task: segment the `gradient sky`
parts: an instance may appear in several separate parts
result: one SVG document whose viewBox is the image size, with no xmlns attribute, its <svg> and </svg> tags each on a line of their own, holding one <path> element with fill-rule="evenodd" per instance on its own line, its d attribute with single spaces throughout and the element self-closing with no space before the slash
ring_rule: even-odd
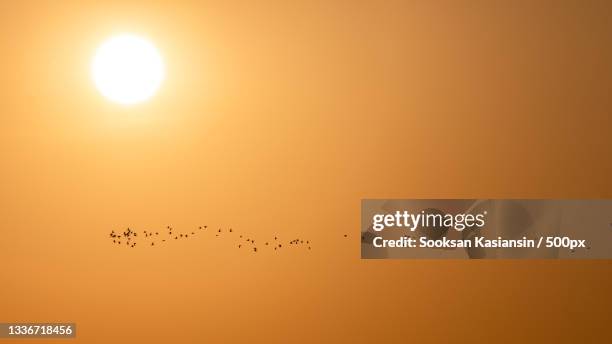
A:
<svg viewBox="0 0 612 344">
<path fill-rule="evenodd" d="M 578 341 L 597 334 L 610 338 L 608 321 L 612 310 L 610 262 L 530 261 L 363 261 L 359 259 L 359 206 L 362 198 L 610 198 L 612 194 L 612 96 L 612 26 L 610 1 L 283 1 L 174 1 L 170 2 L 100 1 L 5 1 L 0 4 L 0 210 L 2 226 L 0 245 L 0 322 L 77 322 L 77 342 L 98 343 L 145 341 L 149 343 L 246 341 L 255 342 L 425 342 L 469 336 L 475 340 L 523 340 Z M 145 35 L 158 46 L 167 64 L 167 78 L 159 93 L 147 103 L 127 108 L 110 103 L 96 91 L 88 70 L 97 45 L 122 31 Z M 202 225 L 235 229 L 261 239 L 276 235 L 312 239 L 313 252 L 287 251 L 280 255 L 239 251 L 229 242 L 203 238 L 152 249 L 130 250 L 108 244 L 110 229 L 191 228 Z"/>
</svg>

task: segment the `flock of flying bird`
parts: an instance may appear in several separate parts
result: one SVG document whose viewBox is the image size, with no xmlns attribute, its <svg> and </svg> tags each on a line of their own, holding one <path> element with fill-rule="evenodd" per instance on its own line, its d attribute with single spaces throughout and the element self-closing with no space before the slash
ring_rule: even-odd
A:
<svg viewBox="0 0 612 344">
<path fill-rule="evenodd" d="M 141 232 L 134 231 L 129 228 L 122 232 L 111 231 L 109 236 L 113 244 L 120 245 L 124 245 L 130 248 L 135 248 L 139 242 L 144 244 L 138 246 L 158 246 L 173 240 L 180 240 L 192 238 L 210 231 L 207 226 L 199 226 L 197 230 L 186 232 L 177 232 L 171 226 L 167 226 L 164 231 L 149 231 L 145 230 Z M 311 241 L 298 238 L 288 241 L 287 245 L 283 245 L 283 242 L 276 236 L 271 240 L 262 242 L 257 240 L 257 246 L 255 240 L 251 238 L 237 233 L 231 228 L 225 231 L 220 228 L 215 231 L 215 238 L 223 234 L 228 233 L 238 240 L 237 248 L 251 250 L 255 253 L 258 252 L 258 247 L 277 251 L 287 247 L 303 247 L 311 251 Z M 348 237 L 345 233 L 344 237 Z"/>
</svg>

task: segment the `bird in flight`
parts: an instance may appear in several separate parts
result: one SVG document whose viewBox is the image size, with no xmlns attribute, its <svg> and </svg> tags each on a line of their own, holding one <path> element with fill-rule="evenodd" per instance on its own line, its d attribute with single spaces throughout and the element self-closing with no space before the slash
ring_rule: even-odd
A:
<svg viewBox="0 0 612 344">
<path fill-rule="evenodd" d="M 143 230 L 144 238 L 141 237 L 140 241 L 145 241 L 151 247 L 160 245 L 168 241 L 174 237 L 174 240 L 178 240 L 179 238 L 190 239 L 189 231 L 186 233 L 177 233 L 173 236 L 173 230 L 172 226 L 166 225 L 168 232 L 166 236 L 158 231 L 148 230 Z M 131 248 L 135 247 L 137 243 L 138 232 L 127 227 L 125 231 L 116 232 L 112 229 L 108 237 L 116 244 L 120 245 L 123 241 L 117 239 L 124 238 L 125 245 Z M 234 237 L 234 240 L 244 240 L 252 245 L 253 252 L 263 252 L 271 248 L 277 251 L 283 247 L 283 243 L 277 235 L 273 236 L 274 240 L 263 241 L 265 246 L 262 247 L 262 251 L 255 246 L 256 240 L 251 237 L 240 233 L 239 238 Z M 306 242 L 307 245 L 302 246 L 311 251 L 312 247 L 309 240 L 297 238 L 287 242 L 296 249 Z M 215 234 L 218 238 L 222 232 L 222 227 L 219 227 Z M 155 236 L 160 238 L 157 242 L 147 239 Z M 206 225 L 197 227 L 201 230 L 207 229 Z M 238 248 L 242 248 L 244 242 L 236 244 Z M 227 232 L 232 233 L 234 232 L 233 228 L 228 228 Z M 191 231 L 191 238 L 195 237 L 195 231 Z M 204 233 L 198 237 L 207 238 Z M 231 240 L 232 236 L 227 236 L 228 240 Z M 349 237 L 345 233 L 343 237 Z"/>
</svg>

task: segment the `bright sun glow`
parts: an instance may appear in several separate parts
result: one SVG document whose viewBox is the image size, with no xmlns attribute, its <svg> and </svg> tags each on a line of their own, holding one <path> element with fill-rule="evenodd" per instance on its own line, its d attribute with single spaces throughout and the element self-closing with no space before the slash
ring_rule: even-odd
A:
<svg viewBox="0 0 612 344">
<path fill-rule="evenodd" d="M 96 52 L 91 69 L 93 80 L 98 90 L 108 99 L 117 103 L 127 105 L 143 102 L 154 95 L 165 78 L 165 69 L 163 61 L 157 49 L 150 41 L 135 35 L 123 34 L 109 39 L 102 44 Z"/>
</svg>

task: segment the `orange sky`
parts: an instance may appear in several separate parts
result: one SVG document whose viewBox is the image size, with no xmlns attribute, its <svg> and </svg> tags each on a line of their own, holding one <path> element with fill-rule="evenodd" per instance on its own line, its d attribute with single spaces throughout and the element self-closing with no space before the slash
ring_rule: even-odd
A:
<svg viewBox="0 0 612 344">
<path fill-rule="evenodd" d="M 0 244 L 0 321 L 77 322 L 77 342 L 263 342 L 425 342 L 470 336 L 474 340 L 496 339 L 503 334 L 512 342 L 528 340 L 573 341 L 597 334 L 609 337 L 611 269 L 607 262 L 531 261 L 363 261 L 359 259 L 359 206 L 362 198 L 611 198 L 612 58 L 610 4 L 604 1 L 436 1 L 282 1 L 164 2 L 4 1 L 0 5 L 0 210 L 3 226 Z M 89 64 L 98 43 L 120 31 L 145 35 L 157 44 L 167 63 L 167 78 L 159 93 L 149 102 L 129 108 L 113 105 L 99 95 L 90 79 Z M 231 241 L 204 237 L 153 249 L 128 250 L 108 243 L 110 229 L 191 228 L 201 225 L 232 228 L 262 240 L 274 236 L 311 238 L 314 250 L 254 254 L 236 249 Z"/>
</svg>

